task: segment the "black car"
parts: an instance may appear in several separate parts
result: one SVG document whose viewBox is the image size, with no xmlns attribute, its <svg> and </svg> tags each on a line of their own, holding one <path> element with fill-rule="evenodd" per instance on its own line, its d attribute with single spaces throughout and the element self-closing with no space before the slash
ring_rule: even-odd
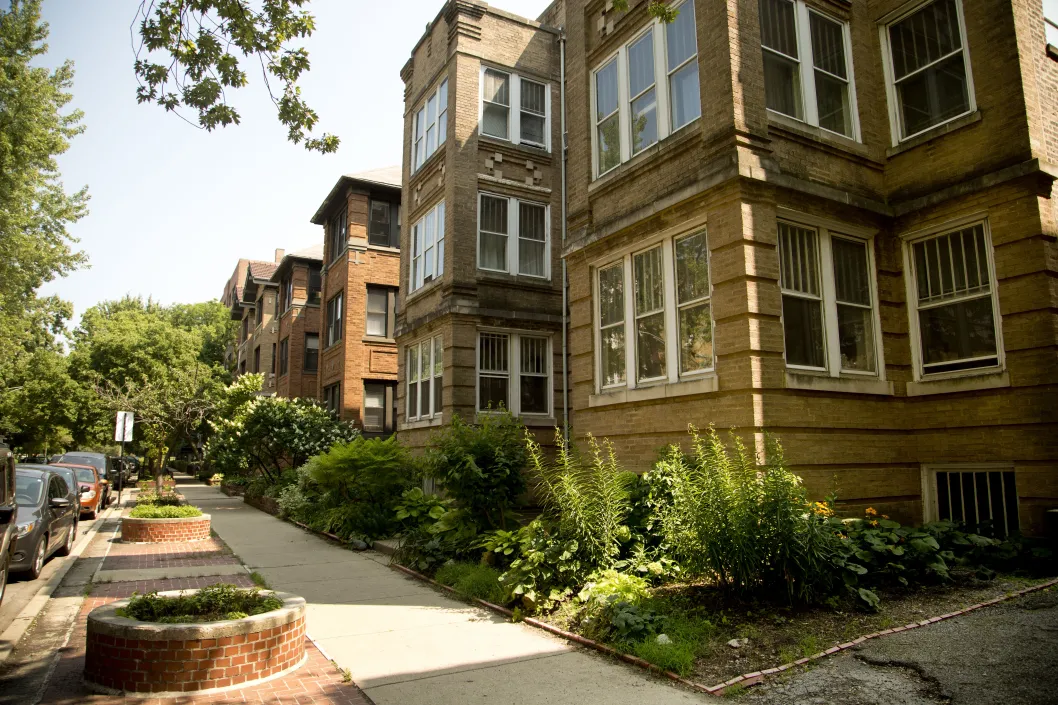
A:
<svg viewBox="0 0 1058 705">
<path fill-rule="evenodd" d="M 14 456 L 6 445 L 0 444 L 0 604 L 2 602 L 6 587 L 9 571 L 13 558 L 17 536 L 16 513 L 17 515 L 15 469 Z"/>
<path fill-rule="evenodd" d="M 15 469 L 17 512 L 17 540 L 10 570 L 14 572 L 27 570 L 32 580 L 38 578 L 49 555 L 56 553 L 61 556 L 68 555 L 72 549 L 75 537 L 73 532 L 74 518 L 79 509 L 68 500 L 69 489 L 62 477 L 49 469 L 43 470 L 24 468 Z"/>
<path fill-rule="evenodd" d="M 67 497 L 73 506 L 79 508 L 74 518 L 74 534 L 76 537 L 78 528 L 81 500 L 78 480 L 77 479 L 75 469 L 66 467 L 52 467 L 42 464 L 33 464 L 21 463 L 16 465 L 16 469 L 31 469 L 41 471 L 51 471 L 61 476 L 66 483 L 69 490 Z"/>
<path fill-rule="evenodd" d="M 110 458 L 102 453 L 86 451 L 74 451 L 62 455 L 57 462 L 84 465 L 90 465 L 96 469 L 100 479 L 107 480 L 111 489 L 120 491 L 122 484 L 121 474 L 114 469 Z M 102 506 L 105 507 L 109 502 L 109 490 Z"/>
</svg>

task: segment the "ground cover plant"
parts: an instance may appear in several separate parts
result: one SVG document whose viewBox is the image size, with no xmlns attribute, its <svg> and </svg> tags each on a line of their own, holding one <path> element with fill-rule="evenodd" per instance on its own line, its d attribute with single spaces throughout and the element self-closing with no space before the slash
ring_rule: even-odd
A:
<svg viewBox="0 0 1058 705">
<path fill-rule="evenodd" d="M 146 504 L 142 504 L 135 507 L 128 515 L 130 518 L 149 519 L 159 519 L 192 518 L 202 516 L 202 512 L 196 507 L 185 505 L 181 506 Z"/>
<path fill-rule="evenodd" d="M 262 594 L 258 588 L 243 589 L 231 584 L 220 583 L 203 588 L 192 594 L 177 596 L 162 596 L 152 592 L 142 595 L 134 595 L 127 606 L 117 610 L 117 616 L 148 622 L 173 624 L 184 623 L 210 622 L 239 619 L 275 610 L 282 607 L 282 601 L 270 594 Z"/>
</svg>

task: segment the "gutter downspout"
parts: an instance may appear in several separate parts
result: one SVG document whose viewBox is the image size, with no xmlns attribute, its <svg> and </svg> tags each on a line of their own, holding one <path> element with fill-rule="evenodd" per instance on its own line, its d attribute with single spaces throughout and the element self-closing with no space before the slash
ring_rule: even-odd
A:
<svg viewBox="0 0 1058 705">
<path fill-rule="evenodd" d="M 566 46 L 566 35 L 563 28 L 559 37 L 560 49 L 560 74 L 561 146 L 562 150 L 561 161 L 561 238 L 563 250 L 567 237 L 567 157 L 568 156 L 566 122 L 565 50 Z M 563 253 L 562 258 L 562 354 L 563 394 L 563 438 L 568 444 L 570 423 L 569 418 L 569 401 L 568 352 L 567 348 L 568 332 L 568 281 L 566 260 Z"/>
</svg>

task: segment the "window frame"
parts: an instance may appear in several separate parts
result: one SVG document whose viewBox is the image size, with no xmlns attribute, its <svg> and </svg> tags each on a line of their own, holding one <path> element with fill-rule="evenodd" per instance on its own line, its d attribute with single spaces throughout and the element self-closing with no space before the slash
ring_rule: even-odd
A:
<svg viewBox="0 0 1058 705">
<path fill-rule="evenodd" d="M 398 288 L 389 286 L 369 283 L 365 287 L 365 324 L 364 335 L 368 337 L 393 339 L 395 335 L 396 303 Z M 368 328 L 371 312 L 368 308 L 370 301 L 372 290 L 385 294 L 387 300 L 385 313 L 384 333 L 380 335 L 369 332 Z"/>
<path fill-rule="evenodd" d="M 785 222 L 797 227 L 814 230 L 817 236 L 817 268 L 820 280 L 820 292 L 819 299 L 822 310 L 824 367 L 789 364 L 786 359 L 785 327 L 783 358 L 786 369 L 793 372 L 824 375 L 831 378 L 850 378 L 886 380 L 886 371 L 881 323 L 877 265 L 874 250 L 876 231 L 779 207 L 776 218 L 777 231 L 779 222 Z M 865 245 L 866 263 L 869 286 L 873 348 L 876 371 L 843 370 L 841 366 L 836 287 L 831 239 L 835 238 L 856 242 Z M 804 293 L 783 288 L 780 281 L 780 297 L 789 295 L 807 299 Z M 779 264 L 781 269 L 782 263 L 780 254 Z M 777 234 L 777 255 L 779 246 Z M 855 305 L 846 302 L 841 305 Z"/>
<path fill-rule="evenodd" d="M 443 391 L 444 355 L 443 336 L 439 333 L 404 344 L 405 371 L 403 384 L 405 391 L 405 423 L 438 419 L 442 416 L 443 408 L 440 395 Z M 430 378 L 431 385 L 430 396 L 430 412 L 424 414 L 421 407 L 421 373 L 423 366 L 421 359 L 422 352 L 425 346 L 429 347 L 431 358 L 429 368 L 433 373 Z M 414 350 L 417 367 L 413 378 L 411 370 L 411 357 Z M 416 415 L 409 415 L 409 402 L 413 397 L 415 401 Z M 436 356 L 437 350 L 440 341 L 441 364 L 438 372 Z M 414 395 L 412 393 L 412 384 L 416 385 Z"/>
<path fill-rule="evenodd" d="M 591 161 L 593 181 L 616 170 L 622 165 L 656 145 L 701 121 L 702 111 L 702 97 L 699 89 L 699 109 L 697 117 L 674 129 L 671 120 L 672 96 L 669 83 L 672 76 L 693 61 L 698 62 L 699 82 L 701 67 L 697 31 L 695 31 L 695 53 L 677 66 L 670 69 L 668 65 L 668 37 L 665 24 L 656 17 L 614 51 L 599 60 L 589 74 L 590 116 L 592 122 L 591 139 Z M 649 32 L 653 33 L 654 79 L 657 137 L 655 142 L 633 153 L 631 142 L 631 117 L 629 87 L 628 48 L 644 37 Z M 620 137 L 618 161 L 613 167 L 603 172 L 599 172 L 598 145 L 598 125 L 613 116 L 613 112 L 601 120 L 597 120 L 597 74 L 617 60 L 617 74 L 619 130 Z M 670 8 L 676 10 L 695 0 L 683 0 Z"/>
<path fill-rule="evenodd" d="M 593 360 L 595 371 L 594 389 L 596 394 L 653 387 L 661 385 L 691 382 L 716 375 L 715 329 L 716 325 L 713 301 L 715 286 L 712 267 L 713 261 L 707 225 L 703 222 L 690 227 L 683 227 L 677 232 L 668 232 L 638 243 L 604 259 L 592 264 L 592 322 L 594 346 Z M 634 257 L 659 247 L 662 247 L 663 296 L 663 312 L 665 331 L 665 375 L 643 381 L 638 379 L 638 353 L 637 349 L 634 274 Z M 599 280 L 599 273 L 614 266 L 621 264 L 624 318 L 620 324 L 614 323 L 607 327 L 624 326 L 625 352 L 625 377 L 623 382 L 604 385 L 602 358 L 601 298 Z M 712 364 L 705 368 L 683 372 L 682 367 L 679 329 L 679 309 L 693 306 L 698 306 L 707 302 L 710 308 L 710 331 L 713 344 Z M 709 294 L 687 302 L 678 302 L 675 244 L 679 241 L 700 234 L 705 236 L 708 259 Z"/>
<path fill-rule="evenodd" d="M 279 376 L 281 377 L 289 374 L 289 336 L 288 336 L 279 341 Z"/>
<path fill-rule="evenodd" d="M 855 80 L 850 22 L 825 12 L 816 6 L 811 6 L 803 0 L 785 0 L 794 4 L 795 33 L 799 55 L 797 59 L 800 87 L 800 95 L 803 117 L 799 118 L 767 107 L 768 112 L 806 124 L 842 138 L 862 143 Z M 849 104 L 851 134 L 847 135 L 829 129 L 819 123 L 815 70 L 823 71 L 835 79 L 845 81 L 849 95 Z M 812 12 L 842 27 L 843 46 L 848 77 L 844 79 L 816 66 L 812 48 L 811 17 Z M 761 52 L 769 52 L 789 60 L 794 58 L 765 46 L 761 37 Z"/>
<path fill-rule="evenodd" d="M 400 223 L 400 209 L 398 203 L 379 198 L 368 198 L 368 218 L 367 237 L 369 246 L 399 248 Z M 389 225 L 383 242 L 379 242 L 377 235 L 373 230 L 373 222 L 372 215 L 376 204 L 381 204 L 388 208 L 389 214 Z"/>
<path fill-rule="evenodd" d="M 410 136 L 411 140 L 409 153 L 411 162 L 410 170 L 413 175 L 440 150 L 447 140 L 449 107 L 450 98 L 448 88 L 448 77 L 444 75 L 425 95 L 411 115 L 412 127 Z M 437 99 L 436 112 L 432 124 L 428 120 L 429 101 Z M 431 125 L 435 130 L 434 146 L 432 150 L 428 150 L 428 135 Z M 440 100 L 442 87 L 444 90 L 444 105 Z M 421 157 L 419 150 L 421 140 L 422 152 Z M 422 128 L 420 137 L 420 125 Z"/>
<path fill-rule="evenodd" d="M 305 332 L 303 373 L 316 373 L 319 371 L 320 351 L 320 337 L 319 333 L 313 332 Z M 309 339 L 315 336 L 316 344 L 314 358 L 314 364 L 311 368 L 309 365 L 310 355 L 310 350 L 314 350 L 309 346 Z"/>
<path fill-rule="evenodd" d="M 446 239 L 445 217 L 447 213 L 444 199 L 440 200 L 428 209 L 424 210 L 422 216 L 412 225 L 411 232 L 409 267 L 408 271 L 409 281 L 409 291 L 413 293 L 442 278 L 444 274 L 444 263 Z M 427 218 L 432 214 L 435 226 L 431 248 L 434 252 L 433 262 L 434 269 L 427 281 L 424 268 L 426 249 L 421 247 L 422 241 L 420 233 L 424 232 Z"/>
<path fill-rule="evenodd" d="M 550 204 L 487 191 L 479 191 L 477 202 L 476 267 L 481 271 L 507 274 L 512 276 L 527 277 L 543 281 L 551 281 L 551 216 Z M 507 253 L 505 269 L 496 269 L 482 266 L 482 200 L 485 196 L 507 201 Z M 520 208 L 522 204 L 544 207 L 544 232 L 543 275 L 538 275 L 521 272 L 520 248 L 521 233 L 520 226 Z"/>
<path fill-rule="evenodd" d="M 986 214 L 974 214 L 923 230 L 901 235 L 910 336 L 911 342 L 913 381 L 920 382 L 992 375 L 1005 371 L 1005 347 L 1002 334 L 1002 319 L 995 266 L 995 252 L 989 220 Z M 922 346 L 917 287 L 917 273 L 914 263 L 913 246 L 918 243 L 975 226 L 982 225 L 985 247 L 985 255 L 989 280 L 989 291 L 992 307 L 997 363 L 994 365 L 932 373 L 926 373 L 924 369 L 924 355 Z M 936 305 L 952 304 L 964 299 L 957 299 L 952 301 L 942 302 Z"/>
<path fill-rule="evenodd" d="M 959 26 L 968 100 L 968 107 L 966 111 L 912 134 L 902 136 L 902 118 L 898 102 L 892 51 L 890 44 L 890 28 L 931 4 L 940 0 L 924 0 L 885 17 L 879 24 L 880 42 L 890 124 L 892 147 L 899 147 L 901 143 L 907 142 L 970 115 L 974 114 L 978 108 L 976 101 L 971 59 L 967 35 L 964 9 L 962 0 L 954 0 Z M 916 73 L 951 57 L 953 53 L 917 70 Z"/>
<path fill-rule="evenodd" d="M 540 149 L 551 153 L 552 114 L 551 85 L 548 81 L 518 74 L 509 69 L 491 65 L 482 64 L 479 69 L 478 122 L 479 135 L 486 138 L 508 142 L 512 144 Z M 487 70 L 508 76 L 508 138 L 495 136 L 484 132 L 484 109 L 486 101 L 484 96 L 485 74 Z M 544 143 L 539 143 L 523 139 L 521 132 L 521 114 L 523 110 L 521 100 L 521 84 L 522 80 L 543 86 L 545 99 L 544 132 Z"/>
<path fill-rule="evenodd" d="M 363 387 L 361 421 L 362 432 L 367 436 L 372 437 L 390 435 L 396 431 L 397 425 L 395 403 L 398 381 L 391 380 L 363 379 Z M 382 391 L 382 410 L 383 414 L 381 430 L 368 430 L 366 421 L 368 392 L 368 387 L 380 387 Z"/>
<path fill-rule="evenodd" d="M 343 207 L 336 211 L 331 217 L 328 222 L 327 230 L 328 230 L 327 236 L 330 256 L 328 261 L 331 263 L 335 262 L 347 249 L 348 239 L 348 203 L 343 203 Z M 339 221 L 341 225 L 339 230 L 338 226 Z"/>
<path fill-rule="evenodd" d="M 326 317 L 325 321 L 326 329 L 326 349 L 340 342 L 344 336 L 344 289 L 338 292 L 327 301 L 326 308 Z"/>
<path fill-rule="evenodd" d="M 554 394 L 554 347 L 553 334 L 548 331 L 535 331 L 518 329 L 479 327 L 476 332 L 475 349 L 475 409 L 477 414 L 488 414 L 503 413 L 499 408 L 481 409 L 480 383 L 483 372 L 481 368 L 481 346 L 482 334 L 505 336 L 507 343 L 507 362 L 508 398 L 509 404 L 506 408 L 513 416 L 546 419 L 553 418 L 555 413 Z M 547 365 L 547 386 L 545 392 L 547 412 L 525 412 L 521 410 L 521 337 L 545 339 L 547 343 L 546 355 Z M 486 375 L 499 376 L 503 374 L 497 371 L 487 371 Z"/>
<path fill-rule="evenodd" d="M 254 348 L 254 356 L 253 371 L 255 374 L 260 373 L 260 347 L 259 345 Z"/>
<path fill-rule="evenodd" d="M 343 410 L 342 405 L 342 383 L 341 381 L 328 385 L 323 388 L 322 400 L 326 409 L 340 418 Z"/>
<path fill-rule="evenodd" d="M 257 299 L 255 303 L 255 326 L 258 327 L 262 324 L 263 320 L 263 311 L 265 299 L 263 295 Z"/>
<path fill-rule="evenodd" d="M 1012 473 L 1015 491 L 1014 504 L 1017 511 L 1017 524 L 1013 527 L 1013 531 L 1020 531 L 1020 521 L 1022 510 L 1017 483 L 1018 475 L 1016 465 L 1012 462 L 984 462 L 980 463 L 927 463 L 921 465 L 920 471 L 923 523 L 940 521 L 939 491 L 937 475 L 939 472 L 952 473 L 976 473 L 983 472 Z M 1005 486 L 1000 492 L 1005 499 Z"/>
</svg>

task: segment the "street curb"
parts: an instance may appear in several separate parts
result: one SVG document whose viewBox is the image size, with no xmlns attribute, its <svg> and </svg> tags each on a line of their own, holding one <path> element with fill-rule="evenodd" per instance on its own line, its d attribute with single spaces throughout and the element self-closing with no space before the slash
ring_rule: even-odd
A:
<svg viewBox="0 0 1058 705">
<path fill-rule="evenodd" d="M 75 559 L 68 561 L 43 583 L 36 593 L 4 632 L 0 636 L 0 667 L 4 664 L 11 655 L 18 643 L 43 609 L 68 572 L 75 564 L 109 518 L 117 505 L 112 505 L 107 512 L 73 549 L 68 557 Z"/>
</svg>

